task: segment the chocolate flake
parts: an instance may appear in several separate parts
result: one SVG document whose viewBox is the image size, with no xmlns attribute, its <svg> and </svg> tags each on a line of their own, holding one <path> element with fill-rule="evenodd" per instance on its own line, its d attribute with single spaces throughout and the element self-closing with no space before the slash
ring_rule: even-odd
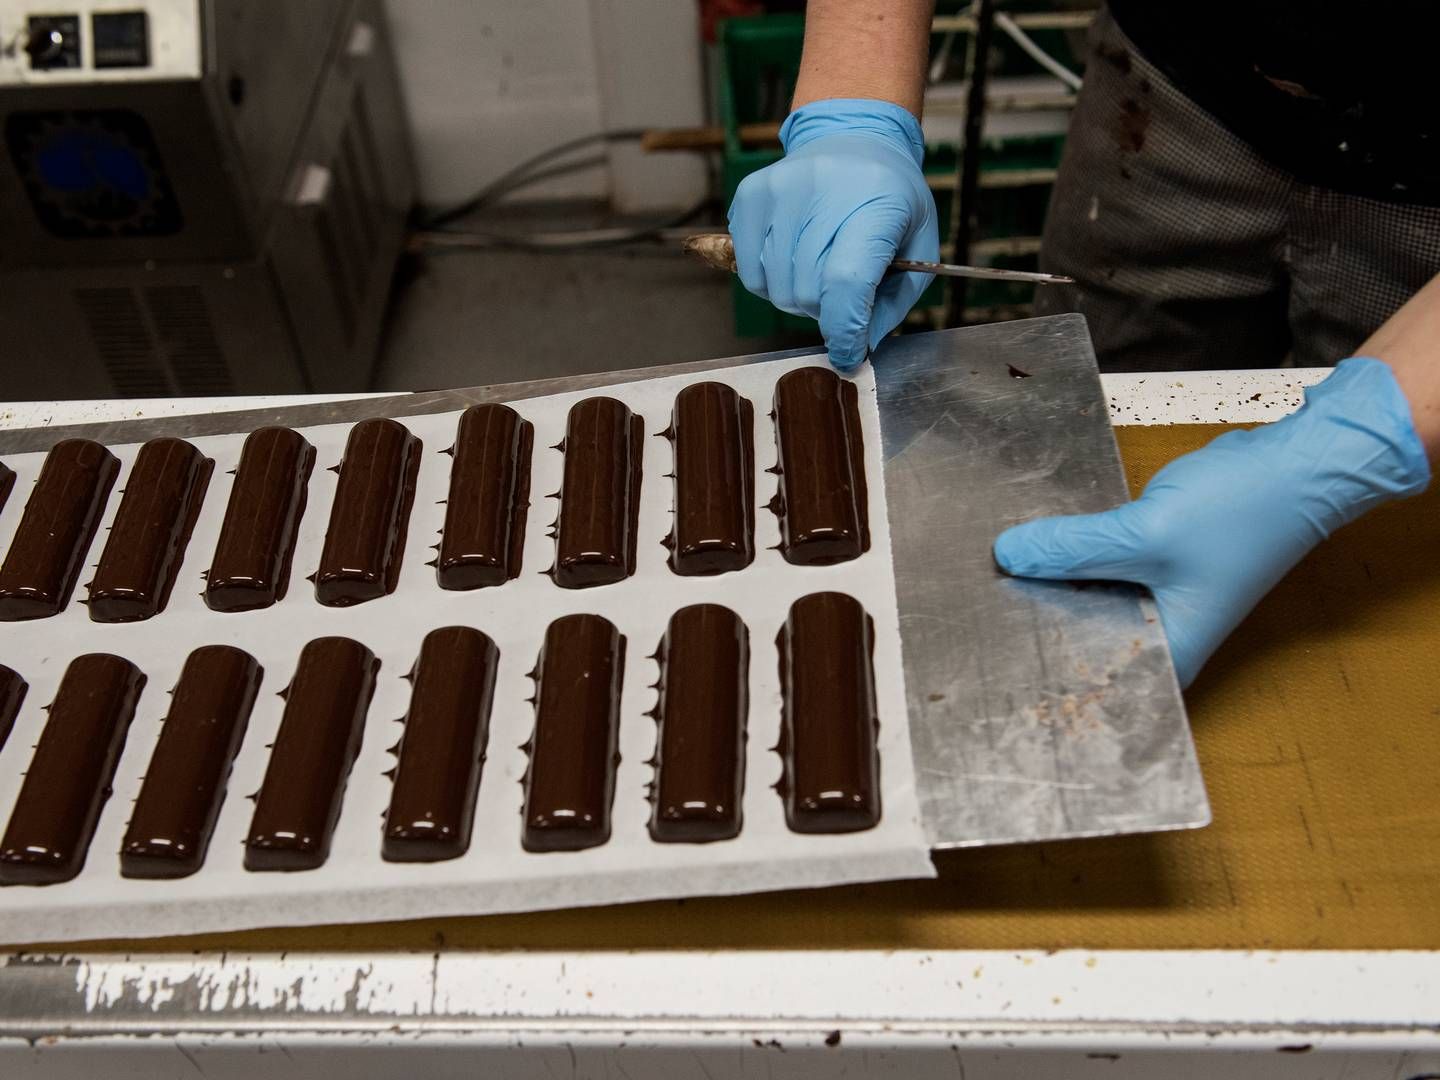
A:
<svg viewBox="0 0 1440 1080">
<path fill-rule="evenodd" d="M 120 857 L 121 875 L 133 878 L 179 878 L 201 869 L 226 790 L 233 762 L 243 739 L 264 671 L 253 657 L 237 648 L 212 644 L 192 651 L 184 664 L 122 843 Z"/>
<path fill-rule="evenodd" d="M 823 565 L 856 559 L 870 547 L 864 453 L 856 386 L 825 367 L 805 367 L 787 373 L 776 384 L 774 411 L 777 436 L 779 487 L 771 507 L 780 517 L 782 555 L 790 564 Z"/>
<path fill-rule="evenodd" d="M 413 689 L 394 772 L 394 785 L 385 824 L 381 855 L 388 861 L 433 861 L 458 857 L 469 848 L 475 802 L 483 764 L 499 652 L 490 637 L 470 627 L 452 626 L 434 630 L 425 637 L 413 675 Z"/>
<path fill-rule="evenodd" d="M 373 693 L 379 662 L 366 646 L 344 637 L 324 637 L 309 642 L 302 651 L 293 680 L 288 687 L 283 717 L 271 754 L 246 841 L 245 867 L 253 871 L 288 871 L 314 869 L 326 862 L 348 777 L 361 745 L 365 716 Z"/>
<path fill-rule="evenodd" d="M 205 602 L 212 610 L 226 612 L 245 611 L 268 607 L 285 597 L 299 525 L 305 509 L 308 482 L 315 458 L 315 449 L 299 434 L 287 428 L 267 427 L 253 432 L 245 439 L 213 560 L 206 576 Z"/>
<path fill-rule="evenodd" d="M 145 443 L 138 452 L 89 591 L 89 617 L 96 622 L 122 622 L 148 619 L 164 609 L 178 572 L 208 484 L 213 463 L 191 444 L 175 438 L 158 438 Z"/>
<path fill-rule="evenodd" d="M 599 615 L 581 614 L 556 619 L 548 628 L 537 667 L 536 722 L 528 747 L 530 760 L 524 781 L 522 847 L 531 852 L 574 850 L 602 845 L 609 839 L 618 752 L 619 709 L 623 679 L 625 640 L 613 624 Z"/>
<path fill-rule="evenodd" d="M 666 543 L 671 550 L 669 565 L 679 575 L 704 575 L 739 570 L 749 565 L 754 555 L 753 529 L 754 484 L 753 405 L 729 386 L 711 381 L 685 387 L 676 397 L 671 425 L 666 433 L 674 444 L 674 525 Z"/>
<path fill-rule="evenodd" d="M 108 654 L 86 654 L 73 659 L 65 671 L 0 845 L 0 884 L 52 884 L 73 879 L 82 869 L 101 809 L 110 793 L 110 785 L 139 696 L 147 678 L 128 660 Z"/>
<path fill-rule="evenodd" d="M 738 615 L 721 605 L 702 604 L 685 607 L 673 615 L 657 654 L 660 670 L 655 783 L 651 791 L 652 811 L 649 828 L 653 840 L 664 842 L 706 842 L 734 838 L 741 831 L 748 693 L 748 631 Z"/>
<path fill-rule="evenodd" d="M 402 425 L 385 417 L 356 423 L 348 437 L 322 554 L 315 580 L 317 601 L 327 606 L 344 607 L 376 599 L 394 591 L 402 564 L 408 523 L 415 492 L 422 443 Z"/>
<path fill-rule="evenodd" d="M 803 596 L 791 606 L 787 620 L 777 639 L 783 702 L 780 746 L 783 768 L 780 789 L 790 830 L 801 833 L 829 833 L 859 831 L 876 826 L 881 814 L 877 742 L 878 722 L 873 670 L 874 622 L 855 598 L 832 591 Z"/>
<path fill-rule="evenodd" d="M 481 404 L 464 411 L 457 427 L 445 520 L 436 562 L 438 583 L 446 590 L 465 590 L 501 585 L 520 573 L 529 497 L 533 427 L 513 410 L 501 404 Z"/>
<path fill-rule="evenodd" d="M 70 598 L 84 559 L 92 541 L 120 466 L 118 461 L 104 446 L 88 440 L 74 439 L 58 442 L 47 455 L 0 571 L 0 621 L 17 621 L 51 616 L 64 609 Z"/>
</svg>

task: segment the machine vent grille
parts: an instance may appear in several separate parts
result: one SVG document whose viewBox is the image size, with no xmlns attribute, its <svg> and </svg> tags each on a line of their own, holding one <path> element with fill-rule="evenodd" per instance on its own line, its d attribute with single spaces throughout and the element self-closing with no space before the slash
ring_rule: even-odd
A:
<svg viewBox="0 0 1440 1080">
<path fill-rule="evenodd" d="M 205 395 L 234 393 L 233 379 L 214 332 L 201 290 L 192 286 L 154 286 L 138 291 L 127 288 L 93 288 L 76 290 L 74 294 L 96 349 L 118 395 L 125 397 L 157 397 L 178 394 Z"/>
<path fill-rule="evenodd" d="M 153 339 L 133 291 L 127 288 L 91 288 L 76 290 L 74 295 L 89 328 L 93 342 L 118 394 L 125 397 L 167 396 L 170 392 L 169 383 L 156 351 Z"/>
<path fill-rule="evenodd" d="M 166 358 L 177 390 L 182 395 L 213 395 L 234 393 L 234 384 L 214 332 L 201 290 L 190 286 L 149 287 L 143 292 L 162 355 Z"/>
</svg>

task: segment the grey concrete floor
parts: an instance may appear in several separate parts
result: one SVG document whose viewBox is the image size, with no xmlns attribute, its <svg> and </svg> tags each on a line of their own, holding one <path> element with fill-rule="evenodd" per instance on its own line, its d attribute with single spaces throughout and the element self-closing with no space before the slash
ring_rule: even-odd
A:
<svg viewBox="0 0 1440 1080">
<path fill-rule="evenodd" d="M 678 254 L 651 249 L 555 254 L 496 249 L 412 256 L 401 269 L 374 382 L 375 390 L 418 390 L 457 387 L 682 362 L 796 347 L 818 340 L 804 337 L 741 338 L 734 333 L 729 279 Z"/>
</svg>

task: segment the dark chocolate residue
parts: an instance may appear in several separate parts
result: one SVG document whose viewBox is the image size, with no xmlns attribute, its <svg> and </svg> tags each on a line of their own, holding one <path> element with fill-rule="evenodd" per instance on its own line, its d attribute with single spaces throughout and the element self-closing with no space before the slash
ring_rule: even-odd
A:
<svg viewBox="0 0 1440 1080">
<path fill-rule="evenodd" d="M 551 573 L 556 584 L 565 588 L 582 588 L 619 582 L 634 573 L 642 466 L 643 420 L 615 398 L 598 397 L 581 400 L 570 409 L 563 446 L 565 457 L 559 512 L 555 532 L 557 543 L 556 560 Z"/>
<path fill-rule="evenodd" d="M 780 752 L 783 768 L 780 788 L 790 829 L 804 834 L 860 831 L 876 826 L 881 816 L 877 739 L 878 720 L 873 671 L 873 620 L 853 596 L 832 592 L 810 594 L 794 602 L 777 640 L 783 701 Z"/>
<path fill-rule="evenodd" d="M 235 756 L 243 740 L 264 670 L 253 657 L 238 648 L 212 644 L 191 651 L 182 670 L 121 845 L 120 862 L 122 876 L 134 878 L 176 878 L 191 875 L 202 867 L 224 797 Z"/>
<path fill-rule="evenodd" d="M 382 857 L 390 861 L 433 861 L 458 857 L 469 848 L 475 802 L 483 765 L 499 652 L 490 637 L 470 627 L 452 626 L 435 630 L 426 635 L 412 675 L 413 691 L 398 749 L 398 762 L 383 834 Z"/>
<path fill-rule="evenodd" d="M 349 434 L 315 583 L 317 600 L 326 606 L 345 607 L 375 599 L 394 591 L 402 563 L 422 444 L 400 423 L 384 417 L 356 423 Z"/>
<path fill-rule="evenodd" d="M 96 622 L 122 622 L 148 619 L 164 609 L 178 572 L 210 478 L 214 463 L 191 444 L 175 438 L 157 438 L 146 443 L 139 449 L 90 588 L 89 615 Z"/>
<path fill-rule="evenodd" d="M 776 383 L 774 410 L 778 455 L 779 488 L 771 506 L 780 516 L 782 556 L 796 565 L 825 565 L 855 559 L 869 549 L 868 498 L 857 388 L 826 367 L 806 367 L 788 373 Z"/>
<path fill-rule="evenodd" d="M 609 840 L 618 751 L 619 710 L 624 670 L 625 640 L 612 623 L 598 615 L 580 614 L 559 618 L 549 625 L 536 670 L 536 723 L 527 748 L 531 757 L 524 781 L 522 844 L 527 851 L 542 852 L 583 849 L 600 845 Z"/>
<path fill-rule="evenodd" d="M 666 433 L 674 447 L 674 525 L 665 542 L 670 549 L 670 567 L 679 575 L 704 575 L 744 569 L 754 558 L 754 469 L 753 405 L 729 386 L 711 381 L 685 387 L 676 397 L 671 425 Z"/>
<path fill-rule="evenodd" d="M 147 678 L 128 660 L 108 654 L 86 654 L 73 659 L 65 671 L 0 845 L 0 884 L 52 884 L 73 879 L 82 869 L 100 812 L 109 795 L 113 776 L 138 699 Z"/>
<path fill-rule="evenodd" d="M 73 438 L 56 444 L 47 455 L 0 571 L 0 620 L 16 621 L 55 615 L 68 603 L 84 559 L 92 541 L 120 466 L 117 459 L 101 444 Z"/>
<path fill-rule="evenodd" d="M 268 427 L 252 432 L 245 440 L 212 563 L 206 577 L 205 602 L 214 611 L 234 612 L 268 607 L 284 597 L 287 590 L 294 548 L 306 502 L 308 480 L 315 460 L 315 450 L 303 437 L 288 428 Z"/>
<path fill-rule="evenodd" d="M 730 609 L 713 603 L 687 606 L 673 615 L 656 656 L 660 670 L 655 781 L 651 787 L 652 814 L 649 827 L 653 840 L 665 842 L 706 842 L 733 838 L 741 832 L 748 700 L 748 631 L 743 621 Z"/>
<path fill-rule="evenodd" d="M 506 405 L 480 404 L 465 410 L 458 424 L 444 525 L 436 561 L 438 585 L 447 590 L 464 590 L 501 585 L 520 573 L 529 499 L 533 426 Z"/>
<path fill-rule="evenodd" d="M 253 871 L 315 869 L 326 861 L 350 771 L 361 745 L 365 717 L 374 689 L 379 662 L 366 646 L 341 636 L 311 640 L 302 651 L 294 677 L 286 693 L 286 704 L 246 841 L 245 867 Z"/>
</svg>

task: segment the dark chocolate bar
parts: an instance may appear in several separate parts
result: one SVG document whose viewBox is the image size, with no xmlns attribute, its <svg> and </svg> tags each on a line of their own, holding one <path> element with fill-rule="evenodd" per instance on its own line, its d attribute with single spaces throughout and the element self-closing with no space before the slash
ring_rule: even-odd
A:
<svg viewBox="0 0 1440 1080">
<path fill-rule="evenodd" d="M 28 688 L 26 681 L 15 671 L 0 664 L 0 751 L 4 748 L 19 712 Z"/>
<path fill-rule="evenodd" d="M 606 397 L 584 399 L 573 406 L 568 415 L 563 479 L 556 532 L 557 552 L 552 574 L 557 585 L 566 588 L 581 588 L 619 582 L 634 572 L 642 461 L 643 420 L 619 401 Z"/>
<path fill-rule="evenodd" d="M 122 499 L 113 522 L 89 592 L 89 616 L 96 622 L 124 622 L 150 618 L 165 608 L 201 505 L 214 463 L 192 445 L 176 438 L 157 438 L 142 445 L 127 478 Z"/>
<path fill-rule="evenodd" d="M 453 626 L 434 630 L 425 637 L 412 677 L 413 691 L 398 749 L 398 763 L 384 830 L 382 857 L 390 861 L 433 861 L 459 857 L 469 848 L 476 795 L 483 764 L 499 651 L 488 636 L 469 627 Z"/>
<path fill-rule="evenodd" d="M 245 867 L 253 871 L 289 871 L 315 869 L 326 861 L 350 771 L 361 745 L 365 717 L 374 689 L 379 662 L 366 646 L 341 636 L 313 640 L 303 648 L 294 677 L 285 693 L 286 706 L 264 778 L 246 842 Z"/>
<path fill-rule="evenodd" d="M 531 759 L 525 776 L 522 845 L 527 851 L 542 852 L 582 849 L 600 845 L 608 841 L 618 753 L 619 710 L 623 679 L 625 639 L 609 621 L 597 615 L 581 614 L 557 618 L 548 628 L 535 675 L 537 679 L 535 729 L 527 747 Z"/>
<path fill-rule="evenodd" d="M 57 443 L 46 457 L 0 571 L 0 620 L 13 621 L 52 616 L 67 605 L 120 466 L 117 459 L 102 444 L 73 438 Z"/>
<path fill-rule="evenodd" d="M 502 584 L 520 573 L 529 497 L 533 427 L 513 410 L 501 404 L 482 404 L 467 409 L 461 416 L 456 435 L 445 520 L 436 563 L 438 584 L 446 590 L 467 590 Z"/>
<path fill-rule="evenodd" d="M 742 569 L 750 564 L 754 554 L 753 405 L 730 387 L 719 383 L 707 382 L 687 386 L 677 395 L 668 435 L 674 447 L 674 524 L 665 542 L 671 551 L 670 566 L 679 575 L 707 575 Z"/>
<path fill-rule="evenodd" d="M 0 462 L 0 512 L 4 509 L 15 482 L 15 472 Z"/>
<path fill-rule="evenodd" d="M 869 548 L 868 501 L 857 387 L 825 367 L 804 367 L 788 373 L 776 382 L 774 416 L 777 434 L 779 489 L 771 508 L 780 516 L 781 552 L 786 560 L 797 565 L 831 564 L 857 558 Z"/>
<path fill-rule="evenodd" d="M 302 436 L 287 428 L 269 427 L 255 430 L 245 440 L 211 567 L 206 575 L 205 603 L 214 611 L 235 612 L 269 607 L 284 597 L 288 585 L 295 542 L 306 504 L 307 487 L 316 451 Z"/>
<path fill-rule="evenodd" d="M 651 788 L 652 814 L 649 826 L 652 839 L 666 842 L 705 842 L 734 838 L 741 831 L 748 693 L 748 631 L 738 615 L 721 605 L 702 604 L 685 607 L 673 614 L 657 655 L 660 671 L 655 781 Z"/>
<path fill-rule="evenodd" d="M 0 884 L 50 884 L 70 880 L 81 872 L 101 809 L 110 793 L 110 785 L 146 676 L 126 659 L 106 654 L 85 654 L 72 660 L 63 676 L 0 845 Z"/>
<path fill-rule="evenodd" d="M 826 591 L 796 600 L 778 637 L 783 707 L 780 751 L 783 767 L 780 790 L 790 830 L 801 833 L 857 832 L 877 825 L 881 814 L 877 741 L 878 721 L 873 672 L 873 621 L 854 597 Z"/>
<path fill-rule="evenodd" d="M 182 670 L 120 849 L 121 875 L 134 878 L 179 878 L 200 870 L 226 791 L 233 760 L 241 744 L 262 676 L 262 667 L 247 653 L 230 646 L 210 645 L 191 651 Z"/>
<path fill-rule="evenodd" d="M 400 572 L 422 445 L 404 426 L 389 418 L 376 418 L 357 423 L 349 434 L 315 584 L 317 600 L 323 605 L 341 607 L 366 602 L 393 592 Z"/>
</svg>

